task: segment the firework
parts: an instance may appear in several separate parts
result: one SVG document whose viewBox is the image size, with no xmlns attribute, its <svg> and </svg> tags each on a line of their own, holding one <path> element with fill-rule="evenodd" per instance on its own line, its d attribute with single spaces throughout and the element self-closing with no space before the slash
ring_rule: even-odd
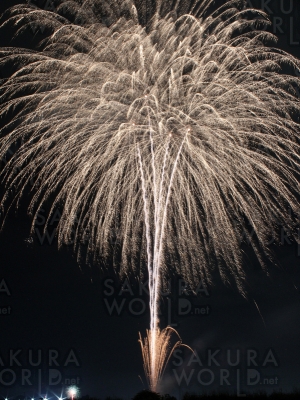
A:
<svg viewBox="0 0 300 400">
<path fill-rule="evenodd" d="M 2 207 L 14 196 L 16 204 L 31 183 L 32 200 L 28 209 L 33 216 L 32 229 L 39 210 L 51 197 L 52 205 L 49 216 L 58 204 L 64 208 L 58 228 L 58 244 L 69 243 L 76 231 L 75 251 L 80 255 L 81 239 L 89 234 L 88 251 L 96 256 L 108 256 L 112 251 L 110 240 L 111 233 L 118 229 L 121 246 L 116 251 L 116 268 L 122 275 L 132 271 L 140 276 L 144 275 L 143 266 L 147 264 L 150 298 L 150 329 L 142 346 L 145 368 L 152 390 L 156 388 L 169 353 L 163 351 L 164 361 L 157 359 L 163 336 L 169 344 L 171 330 L 159 330 L 158 310 L 159 288 L 171 265 L 193 288 L 201 279 L 205 285 L 211 283 L 213 274 L 218 273 L 225 282 L 234 281 L 240 291 L 244 292 L 244 276 L 240 238 L 245 233 L 263 267 L 263 255 L 271 257 L 268 241 L 279 219 L 293 234 L 293 218 L 285 213 L 287 207 L 297 211 L 299 153 L 299 101 L 296 95 L 300 80 L 291 73 L 300 70 L 299 61 L 288 54 L 272 47 L 277 39 L 265 30 L 270 23 L 264 12 L 246 9 L 244 0 L 232 0 L 210 13 L 213 1 L 189 2 L 178 1 L 172 7 L 161 1 L 149 12 L 146 1 L 57 2 L 56 13 L 25 6 L 16 6 L 5 15 L 3 25 L 12 24 L 18 34 L 39 28 L 44 32 L 44 39 L 38 45 L 38 51 L 6 48 L 1 50 L 0 66 L 13 65 L 13 74 L 3 82 L 1 89 L 1 117 L 9 119 L 1 131 L 1 159 L 14 149 L 13 155 L 4 167 L 1 177 L 6 186 Z"/>
<path fill-rule="evenodd" d="M 182 346 L 186 347 L 191 351 L 193 350 L 188 346 L 183 344 L 178 332 L 172 327 L 169 326 L 162 330 L 157 329 L 155 333 L 153 329 L 147 330 L 146 337 L 143 342 L 141 335 L 139 340 L 141 347 L 144 364 L 144 368 L 149 387 L 154 391 L 157 389 L 157 386 L 161 379 L 170 358 L 175 349 Z M 178 339 L 172 347 L 171 343 L 172 333 L 176 335 Z M 156 344 L 153 348 L 153 335 L 155 335 L 155 340 Z"/>
</svg>

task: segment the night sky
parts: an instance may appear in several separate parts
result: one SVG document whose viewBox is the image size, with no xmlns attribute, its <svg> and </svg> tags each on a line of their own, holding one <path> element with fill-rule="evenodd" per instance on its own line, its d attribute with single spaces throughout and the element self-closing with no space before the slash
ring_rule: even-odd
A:
<svg viewBox="0 0 300 400">
<path fill-rule="evenodd" d="M 103 398 L 109 394 L 129 399 L 144 387 L 139 377 L 145 382 L 138 339 L 139 330 L 144 335 L 149 323 L 148 309 L 140 313 L 141 309 L 148 306 L 145 291 L 140 295 L 138 284 L 124 285 L 111 273 L 101 271 L 96 263 L 79 267 L 71 245 L 57 250 L 57 241 L 54 235 L 55 223 L 60 214 L 58 209 L 43 241 L 43 218 L 46 214 L 40 213 L 40 224 L 34 227 L 36 235 L 30 236 L 31 218 L 26 214 L 26 198 L 17 212 L 13 210 L 9 213 L 0 237 L 0 327 L 0 397 L 26 396 L 31 397 L 60 395 L 73 379 L 78 384 L 81 394 Z M 198 361 L 186 348 L 173 357 L 166 372 L 161 391 L 179 396 L 186 391 L 211 391 L 215 389 L 228 389 L 234 392 L 239 391 L 276 390 L 290 391 L 300 385 L 300 248 L 284 239 L 281 246 L 273 246 L 278 266 L 269 263 L 269 276 L 263 272 L 249 250 L 245 247 L 245 269 L 248 275 L 247 299 L 243 298 L 234 287 L 228 287 L 218 281 L 197 297 L 180 293 L 179 286 L 183 284 L 176 276 L 171 282 L 171 294 L 164 296 L 161 321 L 163 327 L 172 322 L 182 338 L 199 356 Z M 300 8 L 296 1 L 286 2 L 286 9 L 281 8 L 282 1 L 251 2 L 255 5 L 264 4 L 273 21 L 284 21 L 278 30 L 280 47 L 300 58 L 300 15 Z M 15 45 L 6 29 L 0 38 L 1 46 Z M 123 306 L 123 311 L 110 313 L 108 309 L 114 300 Z M 220 376 L 225 373 L 223 369 L 228 370 L 230 386 L 220 384 Z M 22 2 L 1 0 L 0 13 L 8 6 Z M 192 380 L 187 384 L 184 380 L 179 384 L 175 379 L 184 372 Z M 247 363 L 247 354 L 257 353 L 256 365 Z M 233 363 L 239 350 L 240 362 L 235 366 L 229 366 L 228 351 Z M 49 365 L 49 352 L 58 355 L 56 364 Z M 15 362 L 10 363 L 10 352 L 17 353 Z M 37 365 L 31 366 L 30 350 Z M 41 363 L 37 363 L 39 349 L 42 355 Z M 261 376 L 257 384 L 249 384 L 255 382 L 258 372 Z M 217 352 L 214 358 L 210 363 L 210 353 Z M 22 382 L 22 374 L 30 377 Z M 178 315 L 180 305 L 182 315 Z M 211 380 L 212 384 L 204 385 Z"/>
</svg>

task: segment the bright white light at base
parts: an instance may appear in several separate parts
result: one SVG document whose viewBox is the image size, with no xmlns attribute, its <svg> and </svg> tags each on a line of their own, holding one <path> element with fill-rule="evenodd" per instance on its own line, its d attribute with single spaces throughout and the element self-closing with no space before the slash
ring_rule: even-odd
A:
<svg viewBox="0 0 300 400">
<path fill-rule="evenodd" d="M 67 394 L 69 398 L 70 396 L 73 400 L 74 397 L 77 397 L 79 389 L 75 386 L 71 386 L 67 389 Z"/>
</svg>

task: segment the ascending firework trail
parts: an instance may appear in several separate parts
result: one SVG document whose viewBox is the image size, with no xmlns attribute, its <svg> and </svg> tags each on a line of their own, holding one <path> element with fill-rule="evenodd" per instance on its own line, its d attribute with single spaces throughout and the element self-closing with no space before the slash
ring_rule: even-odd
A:
<svg viewBox="0 0 300 400">
<path fill-rule="evenodd" d="M 1 29 L 13 28 L 17 37 L 33 38 L 35 50 L 23 48 L 1 48 L 0 68 L 8 78 L 2 80 L 0 113 L 2 120 L 0 157 L 4 158 L 9 152 L 14 154 L 3 168 L 1 178 L 6 190 L 1 205 L 5 208 L 12 198 L 17 202 L 31 181 L 32 199 L 29 208 L 34 224 L 38 211 L 51 198 L 52 210 L 59 204 L 64 210 L 58 227 L 58 244 L 69 243 L 72 232 L 76 229 L 75 250 L 79 252 L 81 240 L 89 231 L 89 251 L 95 255 L 108 256 L 111 250 L 109 235 L 117 226 L 121 237 L 119 272 L 123 274 L 131 269 L 137 274 L 142 274 L 142 267 L 147 264 L 150 296 L 150 328 L 144 341 L 140 338 L 146 375 L 152 390 L 156 389 L 172 350 L 170 340 L 173 330 L 169 327 L 160 331 L 158 316 L 159 290 L 170 264 L 193 287 L 200 279 L 208 285 L 216 271 L 226 281 L 234 281 L 242 294 L 244 277 L 240 244 L 241 233 L 245 233 L 262 265 L 264 256 L 271 256 L 267 245 L 270 234 L 275 230 L 278 219 L 295 235 L 292 216 L 286 215 L 287 206 L 296 211 L 299 191 L 299 101 L 297 97 L 299 61 L 288 54 L 273 47 L 276 38 L 266 31 L 270 23 L 264 12 L 247 9 L 244 0 L 232 0 L 216 9 L 211 0 L 196 1 L 156 2 L 156 7 L 146 0 L 74 1 L 54 0 L 52 11 L 42 10 L 32 5 L 16 5 L 2 16 Z M 179 337 L 175 347 L 182 343 Z"/>
</svg>

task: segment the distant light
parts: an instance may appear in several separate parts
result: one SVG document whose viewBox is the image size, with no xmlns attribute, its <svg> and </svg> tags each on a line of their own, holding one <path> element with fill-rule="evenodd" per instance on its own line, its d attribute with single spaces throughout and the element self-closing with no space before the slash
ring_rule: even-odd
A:
<svg viewBox="0 0 300 400">
<path fill-rule="evenodd" d="M 71 397 L 72 399 L 72 400 L 76 397 L 77 397 L 79 390 L 76 386 L 70 386 L 67 390 L 68 397 Z"/>
<path fill-rule="evenodd" d="M 63 400 L 62 396 L 61 398 L 60 396 L 58 400 Z"/>
</svg>

